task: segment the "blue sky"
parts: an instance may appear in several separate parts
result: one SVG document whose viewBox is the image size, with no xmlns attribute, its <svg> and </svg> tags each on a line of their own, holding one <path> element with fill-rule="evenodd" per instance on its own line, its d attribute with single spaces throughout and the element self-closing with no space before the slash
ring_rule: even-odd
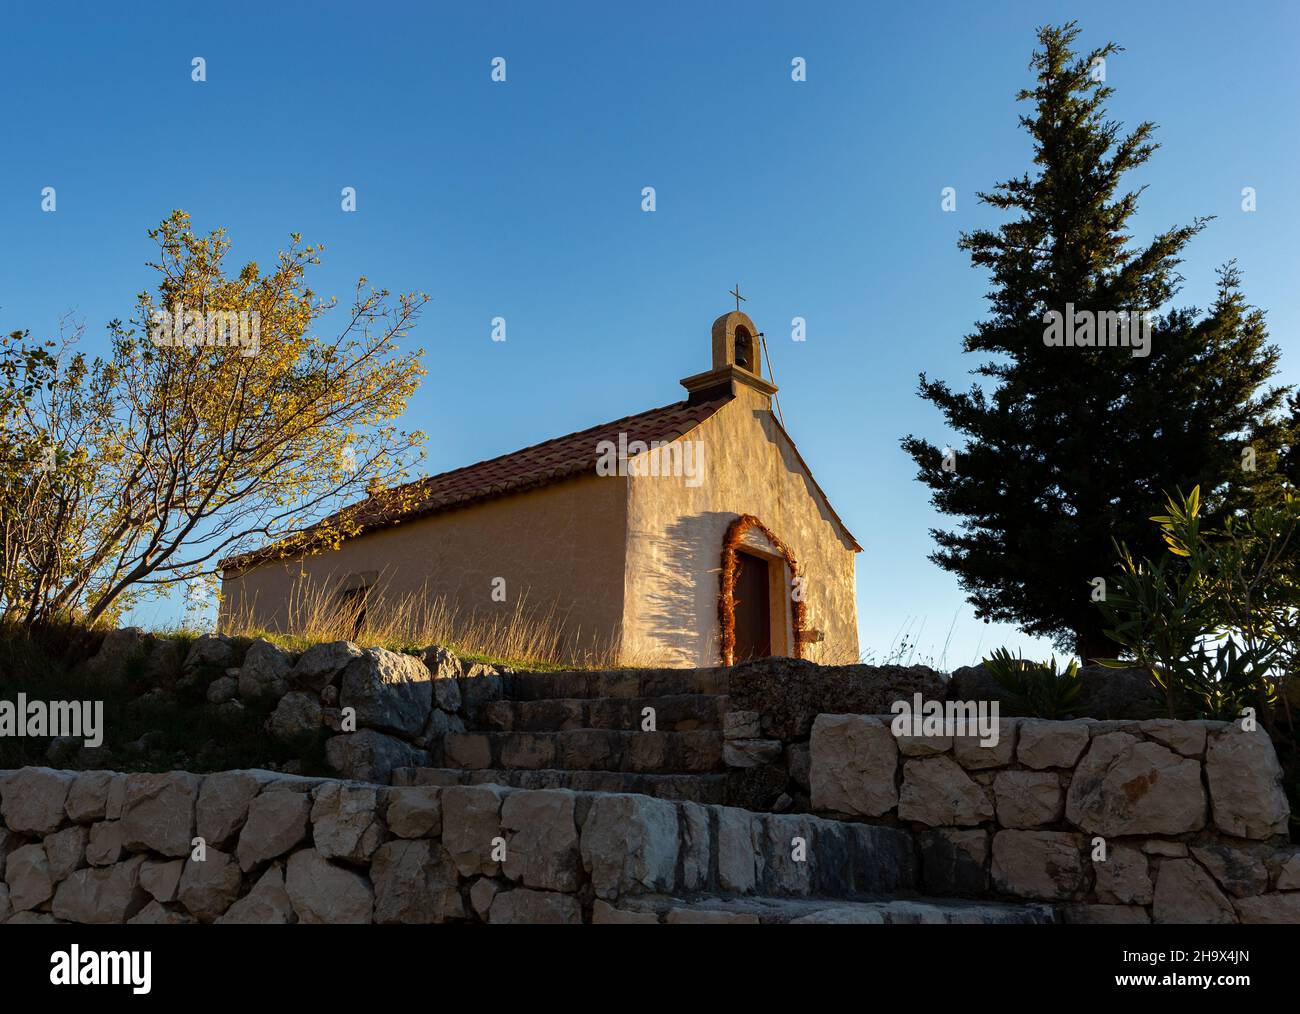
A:
<svg viewBox="0 0 1300 1014">
<path fill-rule="evenodd" d="M 1188 250 L 1181 304 L 1208 304 L 1217 264 L 1237 257 L 1249 299 L 1266 310 L 1286 382 L 1300 381 L 1297 308 L 1300 136 L 1297 4 L 1128 3 L 711 3 L 231 4 L 5 4 L 0 35 L 0 327 L 50 335 L 68 310 L 86 321 L 89 348 L 102 348 L 105 321 L 130 315 L 134 293 L 153 285 L 147 230 L 175 207 L 190 211 L 197 229 L 228 228 L 237 260 L 270 264 L 293 230 L 326 247 L 314 288 L 346 298 L 358 274 L 394 291 L 425 290 L 434 298 L 412 340 L 426 347 L 429 374 L 406 420 L 429 434 L 426 470 L 437 472 L 679 398 L 678 379 L 709 366 L 709 323 L 732 304 L 726 292 L 739 280 L 752 317 L 768 336 L 787 427 L 864 551 L 858 560 L 861 647 L 880 656 L 909 633 L 921 657 L 961 666 L 999 644 L 1047 653 L 1013 628 L 976 621 L 953 578 L 926 560 L 936 516 L 897 441 L 909 431 L 945 441 L 938 413 L 914 394 L 920 370 L 966 386 L 961 338 L 984 312 L 987 281 L 955 247 L 958 231 L 1001 220 L 973 195 L 1029 168 L 1029 143 L 1015 121 L 1036 25 L 1080 17 L 1086 46 L 1114 40 L 1127 48 L 1107 65 L 1111 115 L 1129 125 L 1154 119 L 1162 149 L 1132 182 L 1149 185 L 1134 228 L 1138 239 L 1201 214 L 1219 216 Z M 178 608 L 164 603 L 137 612 L 145 624 L 175 619 Z M 507 318 L 508 342 L 490 342 L 490 320 Z M 792 317 L 807 319 L 807 342 L 788 340 Z M 357 188 L 357 212 L 340 211 L 342 187 Z M 1242 187 L 1257 189 L 1258 211 L 1240 211 Z M 40 211 L 44 186 L 57 188 L 57 212 Z M 491 59 L 506 58 L 507 82 L 490 81 Z M 656 187 L 657 211 L 641 212 L 642 187 Z M 193 57 L 207 60 L 207 82 L 190 81 Z M 957 212 L 940 211 L 945 186 L 958 191 Z M 792 58 L 807 60 L 807 81 L 791 81 Z"/>
</svg>

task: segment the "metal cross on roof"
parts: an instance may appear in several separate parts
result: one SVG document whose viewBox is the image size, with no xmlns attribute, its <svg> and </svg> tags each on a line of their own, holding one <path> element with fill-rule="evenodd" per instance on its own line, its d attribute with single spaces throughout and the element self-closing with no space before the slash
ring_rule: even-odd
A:
<svg viewBox="0 0 1300 1014">
<path fill-rule="evenodd" d="M 729 291 L 729 294 L 734 296 L 736 300 L 736 308 L 739 312 L 741 301 L 747 301 L 747 298 L 740 295 L 739 284 L 737 282 L 735 290 Z"/>
</svg>

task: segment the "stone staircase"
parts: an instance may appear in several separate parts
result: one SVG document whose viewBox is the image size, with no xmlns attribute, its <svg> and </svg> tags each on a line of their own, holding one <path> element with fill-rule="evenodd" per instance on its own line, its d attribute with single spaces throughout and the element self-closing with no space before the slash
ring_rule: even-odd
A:
<svg viewBox="0 0 1300 1014">
<path fill-rule="evenodd" d="M 578 791 L 627 792 L 700 803 L 724 803 L 734 800 L 729 788 L 736 780 L 725 763 L 724 717 L 728 708 L 726 669 L 697 670 L 639 670 L 508 675 L 489 686 L 490 698 L 471 703 L 468 731 L 447 733 L 433 748 L 434 767 L 397 769 L 392 776 L 394 785 L 438 785 L 495 784 L 528 789 L 566 788 Z M 648 715 L 653 714 L 654 731 L 642 731 Z"/>
<path fill-rule="evenodd" d="M 751 713 L 730 711 L 728 669 L 514 674 L 459 681 L 465 731 L 449 731 L 430 744 L 431 766 L 395 768 L 393 786 L 437 786 L 475 793 L 471 805 L 443 803 L 444 835 L 484 841 L 498 832 L 492 820 L 472 829 L 460 814 L 494 812 L 503 791 L 564 789 L 579 794 L 574 804 L 580 824 L 599 811 L 600 817 L 584 826 L 583 860 L 590 870 L 595 899 L 588 918 L 597 923 L 675 923 L 1048 924 L 1058 920 L 1053 906 L 928 897 L 922 894 L 921 855 L 907 829 L 822 818 L 804 813 L 772 813 L 750 800 L 771 797 L 771 786 L 754 784 L 766 768 L 748 762 L 744 746 L 758 742 Z M 540 912 L 520 914 L 522 921 L 546 920 Z M 642 728 L 651 713 L 654 731 Z"/>
</svg>

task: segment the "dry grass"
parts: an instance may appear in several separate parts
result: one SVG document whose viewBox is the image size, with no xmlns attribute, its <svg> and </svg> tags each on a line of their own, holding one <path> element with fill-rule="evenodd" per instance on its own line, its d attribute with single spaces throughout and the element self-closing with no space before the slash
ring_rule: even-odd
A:
<svg viewBox="0 0 1300 1014">
<path fill-rule="evenodd" d="M 256 601 L 222 613 L 220 632 L 233 637 L 264 637 L 296 650 L 318 643 L 343 639 L 396 651 L 415 652 L 433 644 L 447 646 L 468 660 L 510 665 L 522 669 L 607 669 L 620 667 L 617 642 L 569 628 L 557 607 L 531 609 L 524 594 L 512 605 L 500 604 L 497 611 L 465 610 L 443 596 L 429 598 L 420 594 L 386 596 L 381 583 L 371 589 L 361 630 L 357 632 L 355 614 L 339 604 L 336 595 L 321 583 L 297 581 L 286 603 L 287 621 L 283 630 L 267 631 L 256 622 Z"/>
</svg>

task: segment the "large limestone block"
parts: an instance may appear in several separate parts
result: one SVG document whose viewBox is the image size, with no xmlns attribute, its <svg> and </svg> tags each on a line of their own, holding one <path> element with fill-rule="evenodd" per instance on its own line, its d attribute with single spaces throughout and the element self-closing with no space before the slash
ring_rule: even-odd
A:
<svg viewBox="0 0 1300 1014">
<path fill-rule="evenodd" d="M 1300 852 L 1291 853 L 1287 852 L 1279 853 L 1273 862 L 1276 876 L 1275 888 L 1280 891 L 1289 890 L 1300 890 Z"/>
<path fill-rule="evenodd" d="M 215 634 L 205 634 L 198 637 L 191 646 L 182 668 L 184 673 L 197 675 L 202 672 L 222 671 L 231 666 L 234 660 L 232 643 L 226 638 Z"/>
<path fill-rule="evenodd" d="M 322 727 L 323 711 L 318 694 L 303 691 L 290 691 L 281 698 L 269 720 L 269 728 L 273 735 L 282 742 L 291 743 L 295 740 L 318 732 Z"/>
<path fill-rule="evenodd" d="M 154 638 L 139 627 L 126 627 L 109 631 L 105 636 L 96 655 L 86 662 L 80 674 L 91 688 L 107 687 L 120 688 L 126 683 L 129 665 L 145 660 L 154 648 Z"/>
<path fill-rule="evenodd" d="M 1064 813 L 1064 791 L 1056 772 L 1015 770 L 998 772 L 993 783 L 998 823 L 1004 828 L 1023 829 L 1055 823 Z"/>
<path fill-rule="evenodd" d="M 280 699 L 290 688 L 289 679 L 292 668 L 290 653 L 267 640 L 257 640 L 249 648 L 239 672 L 238 689 L 240 698 L 246 701 L 265 699 Z"/>
<path fill-rule="evenodd" d="M 500 815 L 502 802 L 506 794 L 500 787 L 494 785 L 448 786 L 442 790 L 442 843 L 452 857 L 461 876 L 471 876 L 478 873 L 493 876 L 500 872 L 500 863 L 492 858 L 495 848 L 493 840 L 502 837 Z"/>
<path fill-rule="evenodd" d="M 313 645 L 303 653 L 291 670 L 290 678 L 293 683 L 318 694 L 327 686 L 331 685 L 347 666 L 363 655 L 363 649 L 349 641 L 337 641 Z"/>
<path fill-rule="evenodd" d="M 438 838 L 442 834 L 441 788 L 437 786 L 415 786 L 411 787 L 398 787 L 382 790 L 386 803 L 385 820 L 390 831 L 398 837 L 410 839 L 426 837 Z"/>
<path fill-rule="evenodd" d="M 57 884 L 67 877 L 72 871 L 86 866 L 85 855 L 90 830 L 84 826 L 75 826 L 45 837 L 44 844 L 49 865 L 51 879 Z"/>
<path fill-rule="evenodd" d="M 498 893 L 492 903 L 488 921 L 493 924 L 565 924 L 574 925 L 582 923 L 581 907 L 573 896 L 564 894 L 520 888 L 511 891 Z"/>
<path fill-rule="evenodd" d="M 1182 756 L 1156 743 L 1143 741 L 1123 731 L 1096 736 L 1076 770 L 1067 795 L 1066 815 L 1069 822 L 1084 831 L 1109 837 L 1130 835 L 1177 834 L 1201 829 L 1205 825 L 1206 803 L 1199 762 Z"/>
<path fill-rule="evenodd" d="M 244 897 L 237 900 L 216 920 L 216 924 L 246 924 L 281 925 L 293 922 L 295 918 L 293 907 L 285 886 L 284 870 L 279 863 L 273 863 L 262 875 L 252 890 Z"/>
<path fill-rule="evenodd" d="M 533 888 L 572 892 L 578 889 L 581 863 L 578 834 L 575 819 L 575 792 L 557 789 L 518 792 L 506 797 L 501 808 L 501 829 L 507 840 L 507 854 L 501 870 L 507 878 Z"/>
<path fill-rule="evenodd" d="M 1198 758 L 1204 755 L 1207 739 L 1207 727 L 1204 722 L 1167 719 L 1153 719 L 1140 723 L 1139 729 L 1147 737 L 1171 749 L 1184 756 Z"/>
<path fill-rule="evenodd" d="M 33 909 L 53 896 L 55 886 L 51 877 L 47 855 L 40 842 L 22 846 L 11 851 L 5 865 L 5 880 L 9 888 L 11 907 L 17 912 Z"/>
<path fill-rule="evenodd" d="M 199 776 L 183 772 L 170 772 L 159 774 L 130 774 L 127 779 L 125 804 L 121 821 L 124 847 L 133 851 L 150 850 L 169 857 L 181 857 L 189 854 L 195 834 L 195 810 L 202 780 Z"/>
<path fill-rule="evenodd" d="M 386 836 L 379 815 L 379 789 L 373 786 L 340 784 L 336 782 L 327 782 L 315 789 L 311 817 L 314 844 L 318 852 L 327 859 L 339 859 L 357 863 L 368 863 Z"/>
<path fill-rule="evenodd" d="M 313 849 L 305 849 L 291 855 L 287 865 L 286 888 L 299 922 L 310 924 L 363 924 L 372 922 L 374 903 L 373 889 L 367 878 L 329 862 Z"/>
<path fill-rule="evenodd" d="M 483 921 L 487 921 L 492 901 L 500 889 L 500 885 L 495 881 L 489 878 L 479 878 L 473 885 L 470 891 L 470 902 L 474 911 Z"/>
<path fill-rule="evenodd" d="M 1079 721 L 1065 722 L 1035 719 L 1024 719 L 1019 723 L 1018 735 L 1017 758 L 1022 765 L 1038 770 L 1057 767 L 1070 768 L 1074 766 L 1088 744 L 1090 736 L 1087 722 Z"/>
<path fill-rule="evenodd" d="M 343 778 L 387 785 L 395 768 L 427 766 L 428 754 L 399 739 L 372 729 L 361 729 L 355 732 L 332 736 L 326 743 L 326 760 Z"/>
<path fill-rule="evenodd" d="M 789 814 L 755 814 L 751 823 L 753 847 L 756 855 L 757 876 L 760 889 L 764 895 L 785 896 L 806 896 L 815 892 L 816 875 L 829 863 L 840 876 L 851 875 L 854 858 L 847 835 L 835 832 L 844 825 L 838 822 L 822 822 L 810 816 Z M 820 834 L 819 824 L 826 828 L 826 833 Z"/>
<path fill-rule="evenodd" d="M 209 923 L 223 915 L 240 894 L 242 878 L 239 866 L 234 857 L 217 849 L 209 848 L 203 861 L 186 860 L 179 882 L 177 896 L 182 906 L 202 922 Z"/>
<path fill-rule="evenodd" d="M 94 824 L 90 829 L 86 849 L 86 858 L 89 865 L 99 867 L 111 866 L 121 860 L 123 852 L 123 829 L 121 820 L 109 820 Z"/>
<path fill-rule="evenodd" d="M 748 811 L 731 807 L 717 807 L 717 842 L 719 883 L 723 890 L 730 893 L 745 894 L 753 891 L 757 879 L 756 856 L 751 825 L 755 816 Z"/>
<path fill-rule="evenodd" d="M 234 702 L 234 707 L 221 709 L 221 713 L 228 713 L 232 711 L 236 713 L 242 712 L 242 707 L 236 700 L 238 693 L 238 679 L 233 676 L 222 676 L 214 680 L 208 685 L 205 695 L 206 702 L 212 705 L 225 705 Z"/>
<path fill-rule="evenodd" d="M 1238 919 L 1231 903 L 1219 889 L 1210 875 L 1193 860 L 1189 859 L 1166 859 L 1161 863 L 1157 876 L 1152 913 L 1154 923 L 1193 924 L 1219 924 L 1236 923 Z"/>
<path fill-rule="evenodd" d="M 1115 843 L 1109 846 L 1104 860 L 1094 860 L 1095 888 L 1098 899 L 1109 905 L 1146 905 L 1151 903 L 1153 897 L 1148 858 L 1141 850 L 1131 845 Z"/>
<path fill-rule="evenodd" d="M 210 846 L 222 847 L 242 829 L 247 818 L 249 803 L 274 776 L 270 772 L 231 771 L 206 775 L 196 805 L 197 834 Z"/>
<path fill-rule="evenodd" d="M 673 890 L 678 853 L 678 822 L 676 808 L 667 801 L 639 795 L 606 794 L 594 800 L 581 828 L 581 853 L 584 866 L 590 875 L 595 895 L 611 900 L 625 894 Z"/>
<path fill-rule="evenodd" d="M 896 778 L 899 754 L 895 739 L 887 726 L 878 719 L 867 715 L 817 715 L 813 723 L 810 744 L 810 773 L 812 808 L 817 811 L 850 815 L 881 816 L 895 807 L 899 799 Z"/>
<path fill-rule="evenodd" d="M 712 837 L 710 831 L 709 810 L 704 806 L 691 802 L 683 802 L 678 805 L 682 833 L 681 847 L 682 889 L 686 891 L 700 891 L 708 885 L 712 864 Z"/>
<path fill-rule="evenodd" d="M 435 680 L 456 679 L 462 676 L 464 671 L 462 662 L 450 648 L 434 644 L 427 647 L 423 654 L 423 661 Z"/>
<path fill-rule="evenodd" d="M 994 819 L 994 808 L 984 787 L 973 781 L 963 768 L 947 755 L 906 761 L 904 765 L 903 784 L 898 803 L 898 814 L 901 819 L 920 822 L 932 826 L 971 826 Z"/>
<path fill-rule="evenodd" d="M 437 841 L 396 839 L 384 845 L 376 852 L 371 870 L 375 896 L 374 921 L 378 923 L 439 923 L 465 917 L 464 903 L 458 890 L 458 878 L 454 863 Z"/>
<path fill-rule="evenodd" d="M 1046 831 L 1004 830 L 994 835 L 993 844 L 992 876 L 995 886 L 999 891 L 1020 897 L 1047 900 L 1064 900 L 1078 895 L 1086 887 L 1086 875 L 1081 851 L 1084 844 L 1084 838 L 1078 834 Z"/>
<path fill-rule="evenodd" d="M 53 770 L 48 768 L 29 767 L 10 772 L 0 778 L 0 813 L 7 828 L 27 835 L 43 836 L 57 830 L 65 820 L 65 802 L 76 776 L 70 772 Z"/>
<path fill-rule="evenodd" d="M 141 886 L 159 903 L 169 903 L 176 900 L 181 877 L 187 861 L 178 859 L 166 861 L 147 860 L 141 868 L 140 877 Z"/>
<path fill-rule="evenodd" d="M 980 770 L 1010 765 L 1015 754 L 1020 718 L 999 718 L 993 727 L 994 733 L 989 739 L 996 740 L 986 745 L 983 737 L 974 731 L 953 738 L 953 756 L 962 767 L 968 770 Z"/>
<path fill-rule="evenodd" d="M 401 736 L 415 737 L 421 734 L 432 707 L 432 683 L 429 671 L 418 658 L 391 652 L 381 648 L 371 648 L 355 659 L 343 670 L 340 687 L 340 707 L 355 707 L 358 725 Z"/>
<path fill-rule="evenodd" d="M 312 803 L 308 794 L 290 790 L 267 790 L 250 801 L 247 820 L 240 833 L 236 853 L 240 866 L 247 873 L 261 863 L 285 854 L 305 840 L 308 833 Z"/>
<path fill-rule="evenodd" d="M 1235 905 L 1241 923 L 1289 925 L 1293 927 L 1300 924 L 1300 890 L 1291 892 L 1279 892 L 1236 900 Z"/>
<path fill-rule="evenodd" d="M 91 823 L 105 819 L 108 814 L 108 806 L 111 789 L 118 782 L 124 790 L 126 776 L 106 771 L 91 771 L 77 774 L 69 790 L 65 804 L 65 810 L 70 820 L 80 823 Z"/>
<path fill-rule="evenodd" d="M 150 899 L 139 883 L 139 871 L 145 859 L 142 855 L 104 868 L 89 868 L 76 871 L 60 884 L 54 895 L 52 910 L 55 917 L 70 922 L 93 924 L 123 924 L 146 905 Z"/>
<path fill-rule="evenodd" d="M 1261 858 L 1249 852 L 1224 844 L 1213 844 L 1206 846 L 1194 846 L 1191 850 L 1192 856 L 1208 870 L 1222 888 L 1232 896 L 1241 897 L 1260 894 L 1267 890 L 1269 879 L 1268 870 Z"/>
<path fill-rule="evenodd" d="M 728 768 L 749 768 L 772 763 L 779 759 L 783 750 L 783 744 L 777 740 L 752 739 L 744 740 L 726 740 L 723 747 L 723 759 Z M 656 770 L 656 766 L 651 763 L 637 770 Z M 640 742 L 653 742 L 653 740 L 635 740 L 634 744 Z"/>
<path fill-rule="evenodd" d="M 1238 721 L 1212 734 L 1208 740 L 1205 763 L 1214 825 L 1226 834 L 1251 839 L 1262 839 L 1286 833 L 1289 807 L 1282 783 L 1282 772 L 1272 742 L 1264 731 L 1244 732 Z"/>
<path fill-rule="evenodd" d="M 459 712 L 462 706 L 462 697 L 458 680 L 453 678 L 436 678 L 433 684 L 435 705 L 442 711 L 453 714 Z"/>
<path fill-rule="evenodd" d="M 953 737 L 949 735 L 917 735 L 903 734 L 895 737 L 899 751 L 904 757 L 915 758 L 921 758 L 933 756 L 948 752 L 952 747 Z"/>
</svg>

